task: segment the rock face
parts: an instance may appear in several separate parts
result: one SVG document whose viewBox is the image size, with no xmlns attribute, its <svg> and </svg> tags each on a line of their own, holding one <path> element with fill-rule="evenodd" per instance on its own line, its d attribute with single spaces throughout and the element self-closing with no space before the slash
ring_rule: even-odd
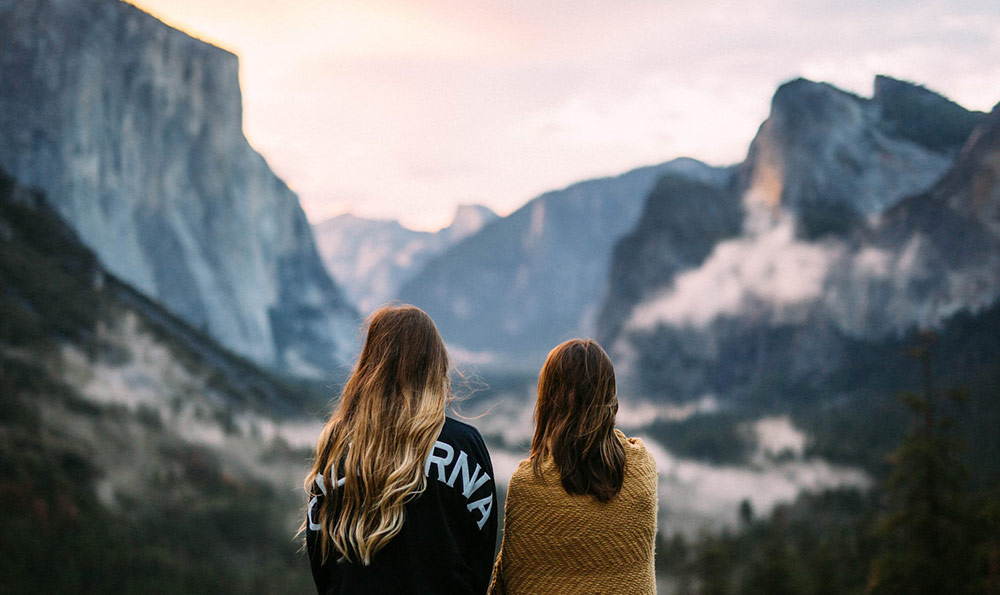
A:
<svg viewBox="0 0 1000 595">
<path fill-rule="evenodd" d="M 683 399 L 711 394 L 738 395 L 767 382 L 797 389 L 819 386 L 848 359 L 855 344 L 895 337 L 914 327 L 934 327 L 958 311 L 983 309 L 1000 298 L 1000 242 L 998 238 L 998 116 L 970 112 L 923 88 L 879 76 L 874 99 L 866 100 L 825 85 L 799 80 L 781 86 L 730 191 L 665 183 L 670 192 L 653 193 L 638 227 L 618 245 L 612 270 L 620 275 L 606 303 L 602 339 L 609 344 L 627 386 L 645 393 Z M 704 212 L 689 213 L 676 205 L 711 204 Z M 742 225 L 734 224 L 734 204 L 742 205 Z M 696 241 L 683 235 L 693 228 L 703 230 Z"/>
<path fill-rule="evenodd" d="M 935 327 L 948 317 L 962 310 L 976 311 L 991 306 L 1000 296 L 1000 109 L 996 108 L 975 128 L 949 171 L 928 191 L 906 199 L 885 213 L 876 227 L 862 237 L 851 261 L 840 264 L 839 276 L 831 279 L 826 308 L 835 313 L 839 324 L 852 335 L 898 333 L 912 326 Z"/>
<path fill-rule="evenodd" d="M 61 216 L 70 223 L 109 269 L 196 327 L 203 328 L 227 346 L 255 360 L 292 373 L 324 377 L 349 351 L 358 319 L 324 269 L 297 198 L 248 144 L 243 134 L 237 57 L 171 28 L 133 6 L 114 0 L 0 0 L 0 154 L 0 164 L 24 184 L 42 189 Z"/>
<path fill-rule="evenodd" d="M 605 294 L 612 248 L 622 234 L 634 227 L 646 197 L 656 180 L 668 172 L 694 179 L 716 178 L 718 171 L 695 160 L 685 159 L 632 171 L 618 177 L 586 181 L 535 198 L 514 213 L 487 226 L 429 262 L 423 270 L 401 288 L 400 298 L 425 309 L 435 320 L 458 359 L 536 369 L 549 349 L 565 338 L 594 333 L 599 306 Z"/>
<path fill-rule="evenodd" d="M 734 187 L 734 169 L 714 171 L 712 176 L 697 178 L 686 175 L 666 174 L 656 184 L 646 200 L 644 210 L 635 229 L 619 241 L 615 248 L 610 273 L 609 290 L 598 320 L 598 340 L 608 344 L 620 331 L 625 319 L 635 306 L 649 296 L 649 291 L 668 285 L 677 273 L 700 265 L 719 241 L 736 235 L 740 232 L 743 214 Z"/>
<path fill-rule="evenodd" d="M 748 225 L 765 228 L 769 223 L 759 221 L 762 211 L 784 210 L 798 214 L 800 235 L 815 237 L 830 229 L 839 230 L 850 227 L 850 217 L 876 215 L 906 196 L 920 192 L 935 182 L 949 165 L 953 155 L 975 124 L 976 116 L 938 96 L 941 106 L 925 100 L 928 91 L 880 76 L 878 87 L 882 92 L 867 100 L 839 90 L 827 84 L 798 79 L 782 85 L 774 96 L 770 115 L 760 128 L 740 170 L 739 191 L 752 214 Z M 913 102 L 909 95 L 920 95 L 919 104 L 930 104 L 928 108 L 956 107 L 964 113 L 964 132 L 933 142 L 922 137 L 931 147 L 899 134 L 899 130 L 911 130 L 911 121 L 920 119 L 899 106 Z"/>
<path fill-rule="evenodd" d="M 875 80 L 873 101 L 880 108 L 883 127 L 892 134 L 906 138 L 931 149 L 950 153 L 965 142 L 973 128 L 983 120 L 984 116 L 981 112 L 972 112 L 936 93 L 920 86 L 879 75 Z"/>
<path fill-rule="evenodd" d="M 460 205 L 451 224 L 437 232 L 426 232 L 407 229 L 394 220 L 367 219 L 348 214 L 341 215 L 315 225 L 313 230 L 322 259 L 330 274 L 340 282 L 349 299 L 363 312 L 369 312 L 378 306 L 397 297 L 399 286 L 416 273 L 432 258 L 497 218 L 496 214 L 486 207 L 477 205 Z"/>
</svg>

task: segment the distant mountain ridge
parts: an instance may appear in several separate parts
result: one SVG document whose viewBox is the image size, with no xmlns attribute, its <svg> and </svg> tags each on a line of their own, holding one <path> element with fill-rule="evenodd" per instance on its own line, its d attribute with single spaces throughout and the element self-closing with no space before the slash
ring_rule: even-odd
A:
<svg viewBox="0 0 1000 595">
<path fill-rule="evenodd" d="M 602 330 L 628 386 L 643 393 L 681 399 L 751 390 L 760 383 L 781 382 L 785 386 L 816 386 L 848 359 L 852 344 L 895 337 L 916 327 L 932 328 L 959 311 L 986 308 L 1000 298 L 1000 243 L 996 232 L 998 116 L 967 111 L 921 87 L 878 76 L 874 99 L 866 100 L 822 84 L 798 79 L 776 91 L 771 114 L 754 140 L 729 194 L 715 195 L 713 204 L 742 205 L 740 230 L 731 236 L 702 234 L 702 260 L 685 269 L 657 264 L 677 259 L 677 235 L 686 229 L 684 216 L 673 219 L 668 205 L 705 203 L 704 191 L 686 186 L 650 195 L 643 218 L 634 232 L 620 243 L 612 269 L 626 276 L 628 282 L 614 282 L 607 307 L 623 303 L 618 324 Z"/>
<path fill-rule="evenodd" d="M 530 367 L 554 344 L 570 336 L 593 335 L 610 345 L 637 329 L 635 320 L 658 319 L 649 303 L 671 292 L 677 276 L 688 273 L 686 287 L 705 296 L 682 294 L 669 307 L 686 325 L 705 316 L 739 316 L 748 299 L 774 323 L 795 324 L 811 315 L 803 304 L 822 295 L 826 281 L 844 273 L 851 237 L 907 197 L 928 189 L 949 169 L 965 139 L 985 117 L 918 85 L 879 75 L 872 98 L 859 97 L 828 84 L 799 79 L 784 84 L 776 91 L 768 119 L 762 124 L 743 163 L 731 168 L 710 168 L 693 160 L 679 160 L 630 187 L 602 188 L 575 206 L 559 192 L 544 195 L 435 259 L 401 289 L 401 297 L 432 312 L 449 344 L 472 361 Z M 746 284 L 763 271 L 771 280 L 756 288 Z M 620 342 L 623 358 L 647 350 L 630 347 Z M 789 301 L 790 307 L 766 305 L 774 300 Z M 596 180 L 565 189 L 567 195 Z"/>
<path fill-rule="evenodd" d="M 636 223 L 645 197 L 657 179 L 668 172 L 691 179 L 723 182 L 730 173 L 690 159 L 680 159 L 663 164 L 637 169 L 615 177 L 584 181 L 537 197 L 508 216 L 493 222 L 432 260 L 400 289 L 400 298 L 423 308 L 432 316 L 458 359 L 483 364 L 528 369 L 535 367 L 548 350 L 562 339 L 594 333 L 600 304 L 607 291 L 607 274 L 615 241 Z"/>
<path fill-rule="evenodd" d="M 0 149 L 0 165 L 25 185 L 43 190 L 54 207 L 111 270 L 191 324 L 204 329 L 227 346 L 256 361 L 293 374 L 327 378 L 352 352 L 359 318 L 324 269 L 298 199 L 250 146 L 243 135 L 237 56 L 172 29 L 132 5 L 117 0 L 31 1 L 1 0 L 0 5 Z"/>
<path fill-rule="evenodd" d="M 349 214 L 340 215 L 314 225 L 313 229 L 320 254 L 327 269 L 341 284 L 348 298 L 363 312 L 370 312 L 376 307 L 397 297 L 399 287 L 422 268 L 428 261 L 457 242 L 474 233 L 498 217 L 491 209 L 480 205 L 460 205 L 456 210 L 451 223 L 437 232 L 415 231 L 404 227 L 394 220 L 367 219 Z"/>
<path fill-rule="evenodd" d="M 818 382 L 840 364 L 852 342 L 878 340 L 924 326 L 932 327 L 957 312 L 987 308 L 1000 297 L 1000 208 L 997 196 L 997 113 L 971 112 L 929 89 L 885 76 L 876 77 L 870 99 L 825 84 L 797 78 L 780 86 L 742 164 L 714 168 L 692 159 L 680 159 L 543 194 L 503 219 L 475 207 L 459 211 L 452 226 L 434 235 L 406 230 L 396 224 L 343 217 L 311 228 L 294 195 L 244 138 L 236 56 L 172 29 L 135 7 L 116 0 L 0 0 L 0 165 L 27 185 L 44 191 L 53 207 L 112 274 L 243 356 L 288 374 L 328 379 L 339 372 L 355 346 L 360 318 L 351 301 L 366 311 L 393 297 L 421 306 L 433 316 L 457 361 L 535 370 L 550 347 L 571 336 L 596 335 L 613 354 L 623 378 L 651 394 L 691 398 L 743 389 L 774 375 Z"/>
</svg>

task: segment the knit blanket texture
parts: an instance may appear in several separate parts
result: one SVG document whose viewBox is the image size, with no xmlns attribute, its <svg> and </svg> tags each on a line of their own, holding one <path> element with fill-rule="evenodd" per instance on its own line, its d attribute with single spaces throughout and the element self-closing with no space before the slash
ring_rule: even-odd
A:
<svg viewBox="0 0 1000 595">
<path fill-rule="evenodd" d="M 591 495 L 569 495 L 562 486 L 559 473 L 551 457 L 542 463 L 540 476 L 535 475 L 530 460 L 522 460 L 509 482 L 506 500 L 503 540 L 489 592 L 493 595 L 542 595 L 552 593 L 592 594 L 655 594 L 654 562 L 657 504 L 657 477 L 655 461 L 640 439 L 626 437 L 622 432 L 614 430 L 625 448 L 626 458 L 623 486 L 618 496 L 603 504 Z"/>
</svg>

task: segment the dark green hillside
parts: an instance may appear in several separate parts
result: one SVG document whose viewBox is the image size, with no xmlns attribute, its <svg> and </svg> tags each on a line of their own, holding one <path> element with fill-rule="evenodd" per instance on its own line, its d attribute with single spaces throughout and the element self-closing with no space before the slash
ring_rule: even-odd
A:
<svg viewBox="0 0 1000 595">
<path fill-rule="evenodd" d="M 740 511 L 741 526 L 736 530 L 689 539 L 682 536 L 662 537 L 657 553 L 658 569 L 684 593 L 783 593 L 805 595 L 868 593 L 995 593 L 1000 585 L 1000 431 L 1000 308 L 999 304 L 976 314 L 958 313 L 935 335 L 913 333 L 897 340 L 853 345 L 851 361 L 825 395 L 814 394 L 809 402 L 792 405 L 793 419 L 812 439 L 807 455 L 866 468 L 877 482 L 870 494 L 848 489 L 803 494 L 764 517 L 756 517 L 748 502 Z M 724 420 L 707 431 L 682 424 L 669 429 L 681 446 L 689 449 L 710 438 L 713 458 L 724 444 L 738 453 L 738 437 Z"/>
<path fill-rule="evenodd" d="M 43 199 L 0 174 L 0 478 L 0 591 L 7 593 L 259 593 L 308 592 L 313 586 L 294 534 L 302 503 L 294 481 L 272 481 L 252 468 L 304 470 L 308 454 L 241 428 L 236 422 L 241 414 L 274 421 L 324 409 L 332 390 L 276 377 L 229 353 L 102 270 L 96 258 L 44 204 Z M 131 394 L 94 398 L 102 370 L 147 374 L 145 382 L 170 401 L 129 401 Z M 222 436 L 221 446 L 189 440 L 178 432 L 190 419 Z M 243 448 L 259 457 L 250 467 L 232 452 Z"/>
<path fill-rule="evenodd" d="M 813 437 L 812 453 L 834 461 L 865 466 L 870 472 L 882 473 L 888 455 L 900 441 L 909 423 L 907 411 L 891 396 L 904 391 L 912 392 L 921 390 L 923 382 L 919 363 L 907 354 L 921 341 L 916 330 L 904 338 L 876 343 L 858 343 L 852 346 L 850 361 L 831 382 L 825 399 L 813 405 L 795 408 L 796 422 Z M 966 397 L 963 403 L 941 402 L 939 413 L 954 418 L 957 432 L 967 444 L 963 457 L 974 471 L 973 479 L 979 487 L 1000 484 L 1000 412 L 1000 303 L 974 315 L 964 312 L 955 315 L 936 335 L 931 361 L 934 385 L 939 390 L 960 390 Z"/>
<path fill-rule="evenodd" d="M 71 231 L 54 215 L 41 212 L 36 206 L 41 204 L 41 197 L 18 186 L 11 178 L 0 172 L 0 233 L 3 241 L 0 245 L 0 273 L 4 282 L 0 300 L 4 315 L 0 323 L 0 336 L 6 344 L 22 346 L 35 345 L 61 339 L 86 340 L 102 314 L 101 292 L 93 287 L 100 270 L 94 255 L 75 239 Z"/>
</svg>

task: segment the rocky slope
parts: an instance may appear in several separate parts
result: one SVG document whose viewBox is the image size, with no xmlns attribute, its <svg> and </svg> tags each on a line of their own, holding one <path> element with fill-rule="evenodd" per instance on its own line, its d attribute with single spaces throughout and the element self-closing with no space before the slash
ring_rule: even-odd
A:
<svg viewBox="0 0 1000 595">
<path fill-rule="evenodd" d="M 334 278 L 338 279 L 350 301 L 363 312 L 369 312 L 379 305 L 396 298 L 400 285 L 414 275 L 432 258 L 497 218 L 491 209 L 477 205 L 463 205 L 458 207 L 450 225 L 436 232 L 426 232 L 407 229 L 394 220 L 367 219 L 348 214 L 340 215 L 312 226 L 320 254 L 327 269 Z"/>
<path fill-rule="evenodd" d="M 678 188 L 673 197 L 651 196 L 647 218 L 620 246 L 614 268 L 626 278 L 615 283 L 607 304 L 624 304 L 617 335 L 611 326 L 604 337 L 635 390 L 678 398 L 695 398 L 707 394 L 745 394 L 766 383 L 801 392 L 820 385 L 851 356 L 852 345 L 898 335 L 915 326 L 933 326 L 962 309 L 978 310 L 1000 297 L 1000 247 L 988 221 L 994 203 L 996 116 L 968 112 L 925 89 L 880 76 L 873 100 L 862 99 L 825 85 L 799 80 L 782 86 L 776 94 L 769 119 L 762 125 L 739 172 L 732 196 L 716 196 L 716 204 L 738 200 L 744 209 L 740 233 L 698 250 L 700 261 L 678 273 L 679 242 L 670 240 L 684 224 L 684 215 L 655 217 L 655 202 L 701 200 L 704 190 Z M 970 138 L 963 149 L 955 139 Z"/>
<path fill-rule="evenodd" d="M 0 0 L 0 145 L 0 164 L 25 185 L 42 189 L 58 212 L 109 269 L 197 328 L 203 328 L 227 346 L 259 362 L 298 374 L 325 376 L 347 356 L 358 318 L 324 269 L 297 198 L 248 144 L 243 134 L 237 57 L 171 28 L 133 6 L 117 0 L 35 1 Z"/>
<path fill-rule="evenodd" d="M 600 303 L 605 293 L 612 248 L 616 240 L 635 225 L 645 198 L 655 181 L 667 172 L 693 179 L 717 179 L 720 171 L 693 160 L 685 159 L 632 171 L 617 177 L 586 181 L 535 198 L 509 216 L 492 223 L 428 263 L 424 269 L 400 289 L 400 298 L 424 308 L 435 320 L 458 360 L 535 369 L 548 350 L 561 340 L 583 334 L 593 334 Z"/>
</svg>

